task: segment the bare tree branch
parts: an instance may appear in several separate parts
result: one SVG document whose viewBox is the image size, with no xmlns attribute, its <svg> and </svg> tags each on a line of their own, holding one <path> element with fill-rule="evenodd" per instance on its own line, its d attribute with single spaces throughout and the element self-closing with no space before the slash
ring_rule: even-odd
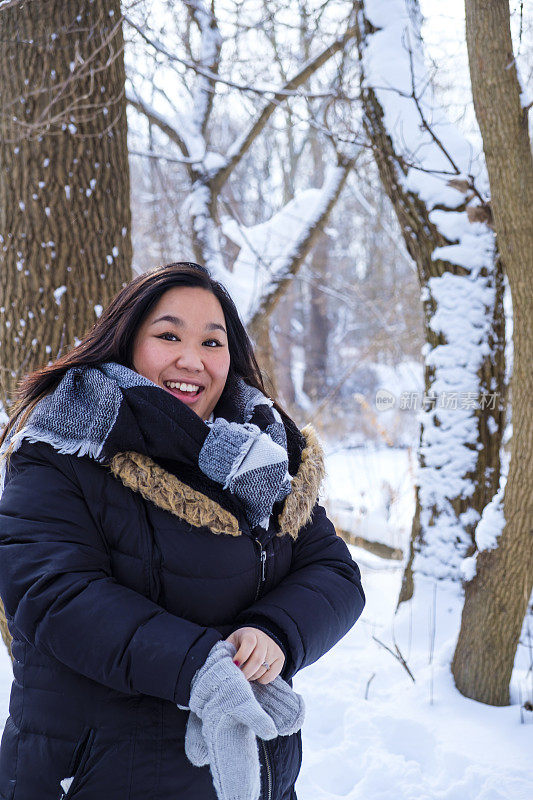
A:
<svg viewBox="0 0 533 800">
<path fill-rule="evenodd" d="M 260 133 L 276 110 L 288 91 L 293 91 L 304 84 L 313 74 L 335 54 L 344 48 L 349 40 L 356 36 L 356 26 L 350 26 L 345 33 L 310 61 L 279 90 L 270 101 L 266 104 L 248 130 L 230 149 L 230 153 L 227 163 L 218 170 L 212 177 L 213 185 L 219 190 L 224 184 L 233 170 L 237 165 Z"/>
<path fill-rule="evenodd" d="M 127 91 L 126 98 L 130 105 L 145 116 L 149 121 L 160 129 L 172 141 L 178 146 L 184 157 L 183 163 L 188 164 L 197 163 L 198 159 L 191 158 L 188 149 L 184 140 L 180 135 L 175 127 L 171 125 L 167 119 L 143 100 Z"/>
<path fill-rule="evenodd" d="M 125 16 L 124 21 L 137 31 L 143 39 L 159 53 L 169 59 L 170 62 L 178 63 L 192 70 L 196 73 L 212 81 L 213 85 L 220 83 L 234 89 L 262 97 L 270 95 L 282 95 L 287 98 L 294 97 L 302 97 L 302 93 L 296 90 L 282 89 L 277 89 L 267 86 L 254 86 L 233 81 L 223 77 L 202 67 L 197 61 L 190 59 L 184 59 L 171 52 L 157 38 L 150 36 L 130 18 Z M 312 95 L 305 94 L 306 97 L 313 97 L 320 98 L 332 96 L 331 92 L 325 92 Z"/>
</svg>

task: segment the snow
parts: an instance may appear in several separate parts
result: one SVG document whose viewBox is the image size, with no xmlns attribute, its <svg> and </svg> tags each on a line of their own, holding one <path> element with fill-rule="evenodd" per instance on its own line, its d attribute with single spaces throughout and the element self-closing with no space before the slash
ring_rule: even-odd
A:
<svg viewBox="0 0 533 800">
<path fill-rule="evenodd" d="M 208 151 L 205 155 L 203 162 L 203 166 L 207 173 L 217 171 L 221 169 L 226 166 L 227 162 L 226 158 L 220 154 L 212 151 Z"/>
<path fill-rule="evenodd" d="M 479 551 L 496 548 L 498 545 L 498 539 L 505 525 L 505 518 L 503 512 L 503 494 L 499 491 L 492 499 L 490 503 L 484 508 L 481 520 L 476 529 L 475 539 Z"/>
<path fill-rule="evenodd" d="M 341 529 L 375 542 L 381 542 L 395 548 L 407 550 L 412 517 L 414 513 L 413 469 L 415 455 L 407 449 L 380 448 L 368 445 L 347 450 L 344 442 L 328 445 L 325 450 L 326 455 L 327 473 L 323 489 L 325 504 L 330 517 Z"/>
<path fill-rule="evenodd" d="M 59 306 L 60 305 L 62 297 L 68 288 L 64 285 L 62 285 L 54 290 L 53 294 L 56 302 Z"/>
<path fill-rule="evenodd" d="M 72 777 L 65 778 L 60 781 L 60 785 L 64 792 L 67 793 L 74 779 L 74 776 L 70 776 Z"/>
<path fill-rule="evenodd" d="M 431 581 L 424 587 L 427 610 L 437 606 L 437 619 L 432 656 L 427 611 L 422 620 L 426 635 L 414 630 L 409 637 L 410 619 L 402 612 L 395 621 L 393 615 L 401 580 L 401 565 L 390 570 L 374 556 L 374 565 L 362 566 L 362 580 L 368 602 L 362 616 L 349 633 L 319 661 L 298 673 L 293 680 L 294 689 L 303 695 L 306 705 L 306 718 L 302 732 L 304 761 L 295 789 L 300 800 L 413 800 L 526 800 L 533 793 L 533 782 L 529 767 L 533 736 L 533 715 L 521 726 L 518 705 L 501 708 L 488 707 L 460 696 L 454 686 L 449 664 L 456 633 L 455 626 L 457 598 L 440 586 L 435 595 Z M 417 682 L 413 683 L 399 662 L 373 639 L 373 635 L 390 646 L 394 622 L 394 637 Z M 368 553 L 349 545 L 353 558 L 363 564 L 368 561 Z"/>
<path fill-rule="evenodd" d="M 311 410 L 313 405 L 309 397 L 305 392 L 303 387 L 306 367 L 304 347 L 298 345 L 293 345 L 292 349 L 291 368 L 291 376 L 293 383 L 295 396 L 295 400 L 299 407 L 305 410 Z"/>
</svg>

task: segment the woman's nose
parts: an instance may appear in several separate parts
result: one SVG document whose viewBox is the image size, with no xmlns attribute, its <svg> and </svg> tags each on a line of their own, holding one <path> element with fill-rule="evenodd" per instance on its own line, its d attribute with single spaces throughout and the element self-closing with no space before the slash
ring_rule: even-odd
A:
<svg viewBox="0 0 533 800">
<path fill-rule="evenodd" d="M 204 366 L 200 355 L 194 347 L 182 347 L 176 359 L 176 363 L 180 368 L 198 371 L 203 370 Z"/>
</svg>

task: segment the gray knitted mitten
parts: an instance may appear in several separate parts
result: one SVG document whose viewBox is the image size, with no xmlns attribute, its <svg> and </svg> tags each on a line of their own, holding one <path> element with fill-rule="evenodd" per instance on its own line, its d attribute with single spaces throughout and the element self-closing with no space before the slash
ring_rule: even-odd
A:
<svg viewBox="0 0 533 800">
<path fill-rule="evenodd" d="M 277 736 L 277 729 L 271 717 L 264 711 L 256 700 L 250 684 L 232 660 L 236 648 L 229 642 L 219 641 L 212 648 L 204 664 L 196 673 L 191 683 L 190 701 L 191 719 L 193 712 L 201 721 L 201 728 L 207 751 L 207 762 L 210 766 L 214 784 L 219 800 L 258 800 L 260 792 L 260 774 L 256 735 L 263 739 L 271 739 Z M 194 747 L 190 755 L 195 759 Z"/>
<path fill-rule="evenodd" d="M 287 736 L 300 730 L 304 722 L 305 708 L 303 698 L 292 689 L 281 677 L 277 676 L 275 680 L 266 685 L 260 684 L 254 681 L 250 683 L 254 695 L 262 707 L 274 721 L 278 735 Z M 206 743 L 202 733 L 202 722 L 192 710 L 188 719 L 185 742 L 185 750 L 190 761 L 196 766 L 203 766 L 209 763 L 209 758 Z"/>
<path fill-rule="evenodd" d="M 288 736 L 300 730 L 303 724 L 305 715 L 305 707 L 303 697 L 297 693 L 278 675 L 274 680 L 267 684 L 261 684 L 255 681 L 251 683 L 252 690 L 256 699 L 262 707 L 273 720 L 279 735 Z"/>
</svg>

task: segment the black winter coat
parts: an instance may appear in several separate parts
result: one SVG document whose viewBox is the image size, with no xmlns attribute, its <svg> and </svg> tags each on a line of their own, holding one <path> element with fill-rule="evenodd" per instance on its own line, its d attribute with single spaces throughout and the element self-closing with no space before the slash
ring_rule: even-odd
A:
<svg viewBox="0 0 533 800">
<path fill-rule="evenodd" d="M 61 454 L 47 444 L 24 442 L 11 458 L 0 506 L 0 592 L 13 641 L 14 673 L 9 710 L 0 747 L 0 800 L 217 800 L 209 767 L 193 767 L 184 753 L 184 738 L 188 714 L 175 704 L 188 705 L 191 680 L 214 644 L 242 626 L 254 626 L 266 632 L 280 645 L 286 656 L 282 677 L 289 682 L 300 669 L 316 661 L 346 634 L 363 610 L 364 598 L 357 566 L 316 500 L 322 472 L 320 447 L 309 426 L 292 492 L 272 515 L 269 529 L 250 528 L 240 508 L 215 484 L 180 478 L 143 454 L 119 453 L 108 469 L 87 457 Z M 258 743 L 261 771 L 261 800 L 295 800 L 294 785 L 302 763 L 301 733 Z"/>
</svg>

